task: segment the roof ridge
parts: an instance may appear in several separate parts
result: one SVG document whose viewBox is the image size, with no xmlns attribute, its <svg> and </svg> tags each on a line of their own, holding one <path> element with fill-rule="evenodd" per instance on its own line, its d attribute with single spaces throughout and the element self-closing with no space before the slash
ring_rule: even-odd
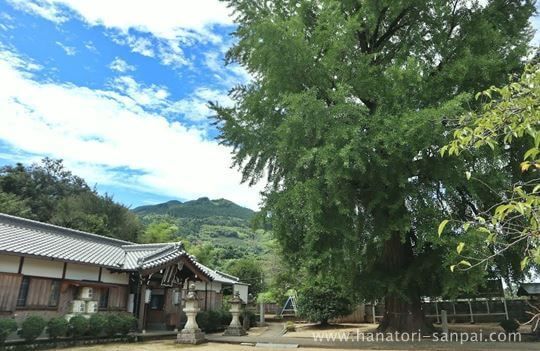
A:
<svg viewBox="0 0 540 351">
<path fill-rule="evenodd" d="M 181 242 L 177 242 L 179 243 L 174 243 L 174 245 L 166 245 L 161 249 L 144 256 L 141 257 L 137 260 L 139 264 L 158 256 L 163 253 L 167 251 L 172 249 L 175 251 L 177 250 L 185 252 L 184 248 Z"/>
<path fill-rule="evenodd" d="M 17 226 L 17 225 L 21 226 L 30 227 L 31 229 L 52 231 L 52 233 L 67 234 L 74 234 L 82 238 L 98 240 L 111 242 L 119 245 L 117 246 L 122 246 L 135 243 L 127 241 L 110 237 L 73 229 L 52 224 L 7 214 L 0 212 L 0 222 L 5 222 L 5 223 Z"/>
</svg>

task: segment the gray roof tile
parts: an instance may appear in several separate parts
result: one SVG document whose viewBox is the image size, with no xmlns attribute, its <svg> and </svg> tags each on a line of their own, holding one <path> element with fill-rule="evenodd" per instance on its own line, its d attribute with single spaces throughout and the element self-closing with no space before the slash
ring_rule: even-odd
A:
<svg viewBox="0 0 540 351">
<path fill-rule="evenodd" d="M 137 244 L 130 242 L 35 221 L 0 213 L 0 254 L 13 254 L 34 256 L 72 262 L 90 264 L 127 271 L 156 268 L 184 256 L 188 259 L 213 281 L 229 284 L 243 284 L 236 277 L 214 270 L 197 262 L 195 257 L 188 254 L 180 243 Z"/>
</svg>

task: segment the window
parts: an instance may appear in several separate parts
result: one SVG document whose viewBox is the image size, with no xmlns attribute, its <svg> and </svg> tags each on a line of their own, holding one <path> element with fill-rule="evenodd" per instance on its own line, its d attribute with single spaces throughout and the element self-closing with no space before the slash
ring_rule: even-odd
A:
<svg viewBox="0 0 540 351">
<path fill-rule="evenodd" d="M 108 308 L 109 292 L 109 288 L 102 288 L 100 292 L 99 301 L 99 307 L 100 309 L 104 309 Z"/>
<path fill-rule="evenodd" d="M 22 307 L 26 306 L 30 282 L 30 278 L 28 277 L 23 277 L 21 283 L 17 300 L 17 307 Z"/>
<path fill-rule="evenodd" d="M 60 281 L 54 279 L 51 283 L 50 293 L 49 297 L 48 306 L 51 307 L 57 307 L 58 305 L 60 294 Z"/>
</svg>

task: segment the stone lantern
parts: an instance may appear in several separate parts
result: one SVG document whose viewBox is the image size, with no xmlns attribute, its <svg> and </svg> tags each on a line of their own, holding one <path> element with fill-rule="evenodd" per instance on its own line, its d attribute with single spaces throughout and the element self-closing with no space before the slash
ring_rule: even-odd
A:
<svg viewBox="0 0 540 351">
<path fill-rule="evenodd" d="M 199 310 L 198 303 L 199 303 L 195 289 L 195 284 L 191 283 L 188 289 L 188 293 L 185 299 L 185 306 L 183 310 L 187 317 L 187 321 L 184 327 L 181 332 L 177 334 L 177 343 L 188 344 L 198 344 L 202 343 L 206 341 L 204 333 L 200 330 L 196 321 L 196 317 Z"/>
<path fill-rule="evenodd" d="M 240 322 L 239 318 L 241 311 L 242 300 L 241 299 L 238 291 L 234 293 L 233 299 L 231 299 L 230 304 L 231 306 L 230 311 L 232 315 L 232 319 L 230 324 L 223 335 L 227 336 L 243 336 L 247 334 L 243 328 Z"/>
</svg>

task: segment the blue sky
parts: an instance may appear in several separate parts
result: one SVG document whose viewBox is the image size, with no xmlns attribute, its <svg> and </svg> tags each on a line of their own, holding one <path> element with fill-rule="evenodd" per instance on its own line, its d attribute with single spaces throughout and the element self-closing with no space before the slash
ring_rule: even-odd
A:
<svg viewBox="0 0 540 351">
<path fill-rule="evenodd" d="M 232 43 L 233 22 L 228 8 L 216 0 L 0 0 L 0 165 L 17 162 L 30 163 L 46 156 L 63 159 L 68 167 L 103 192 L 113 194 L 115 199 L 129 206 L 156 203 L 172 199 L 186 200 L 206 196 L 213 198 L 226 198 L 248 207 L 257 208 L 262 185 L 251 187 L 241 184 L 239 171 L 231 168 L 231 151 L 214 140 L 216 132 L 210 124 L 207 101 L 217 101 L 224 105 L 231 104 L 226 92 L 236 84 L 246 82 L 251 78 L 241 67 L 224 65 L 223 56 Z M 540 25 L 537 17 L 533 22 L 537 29 Z"/>
</svg>

